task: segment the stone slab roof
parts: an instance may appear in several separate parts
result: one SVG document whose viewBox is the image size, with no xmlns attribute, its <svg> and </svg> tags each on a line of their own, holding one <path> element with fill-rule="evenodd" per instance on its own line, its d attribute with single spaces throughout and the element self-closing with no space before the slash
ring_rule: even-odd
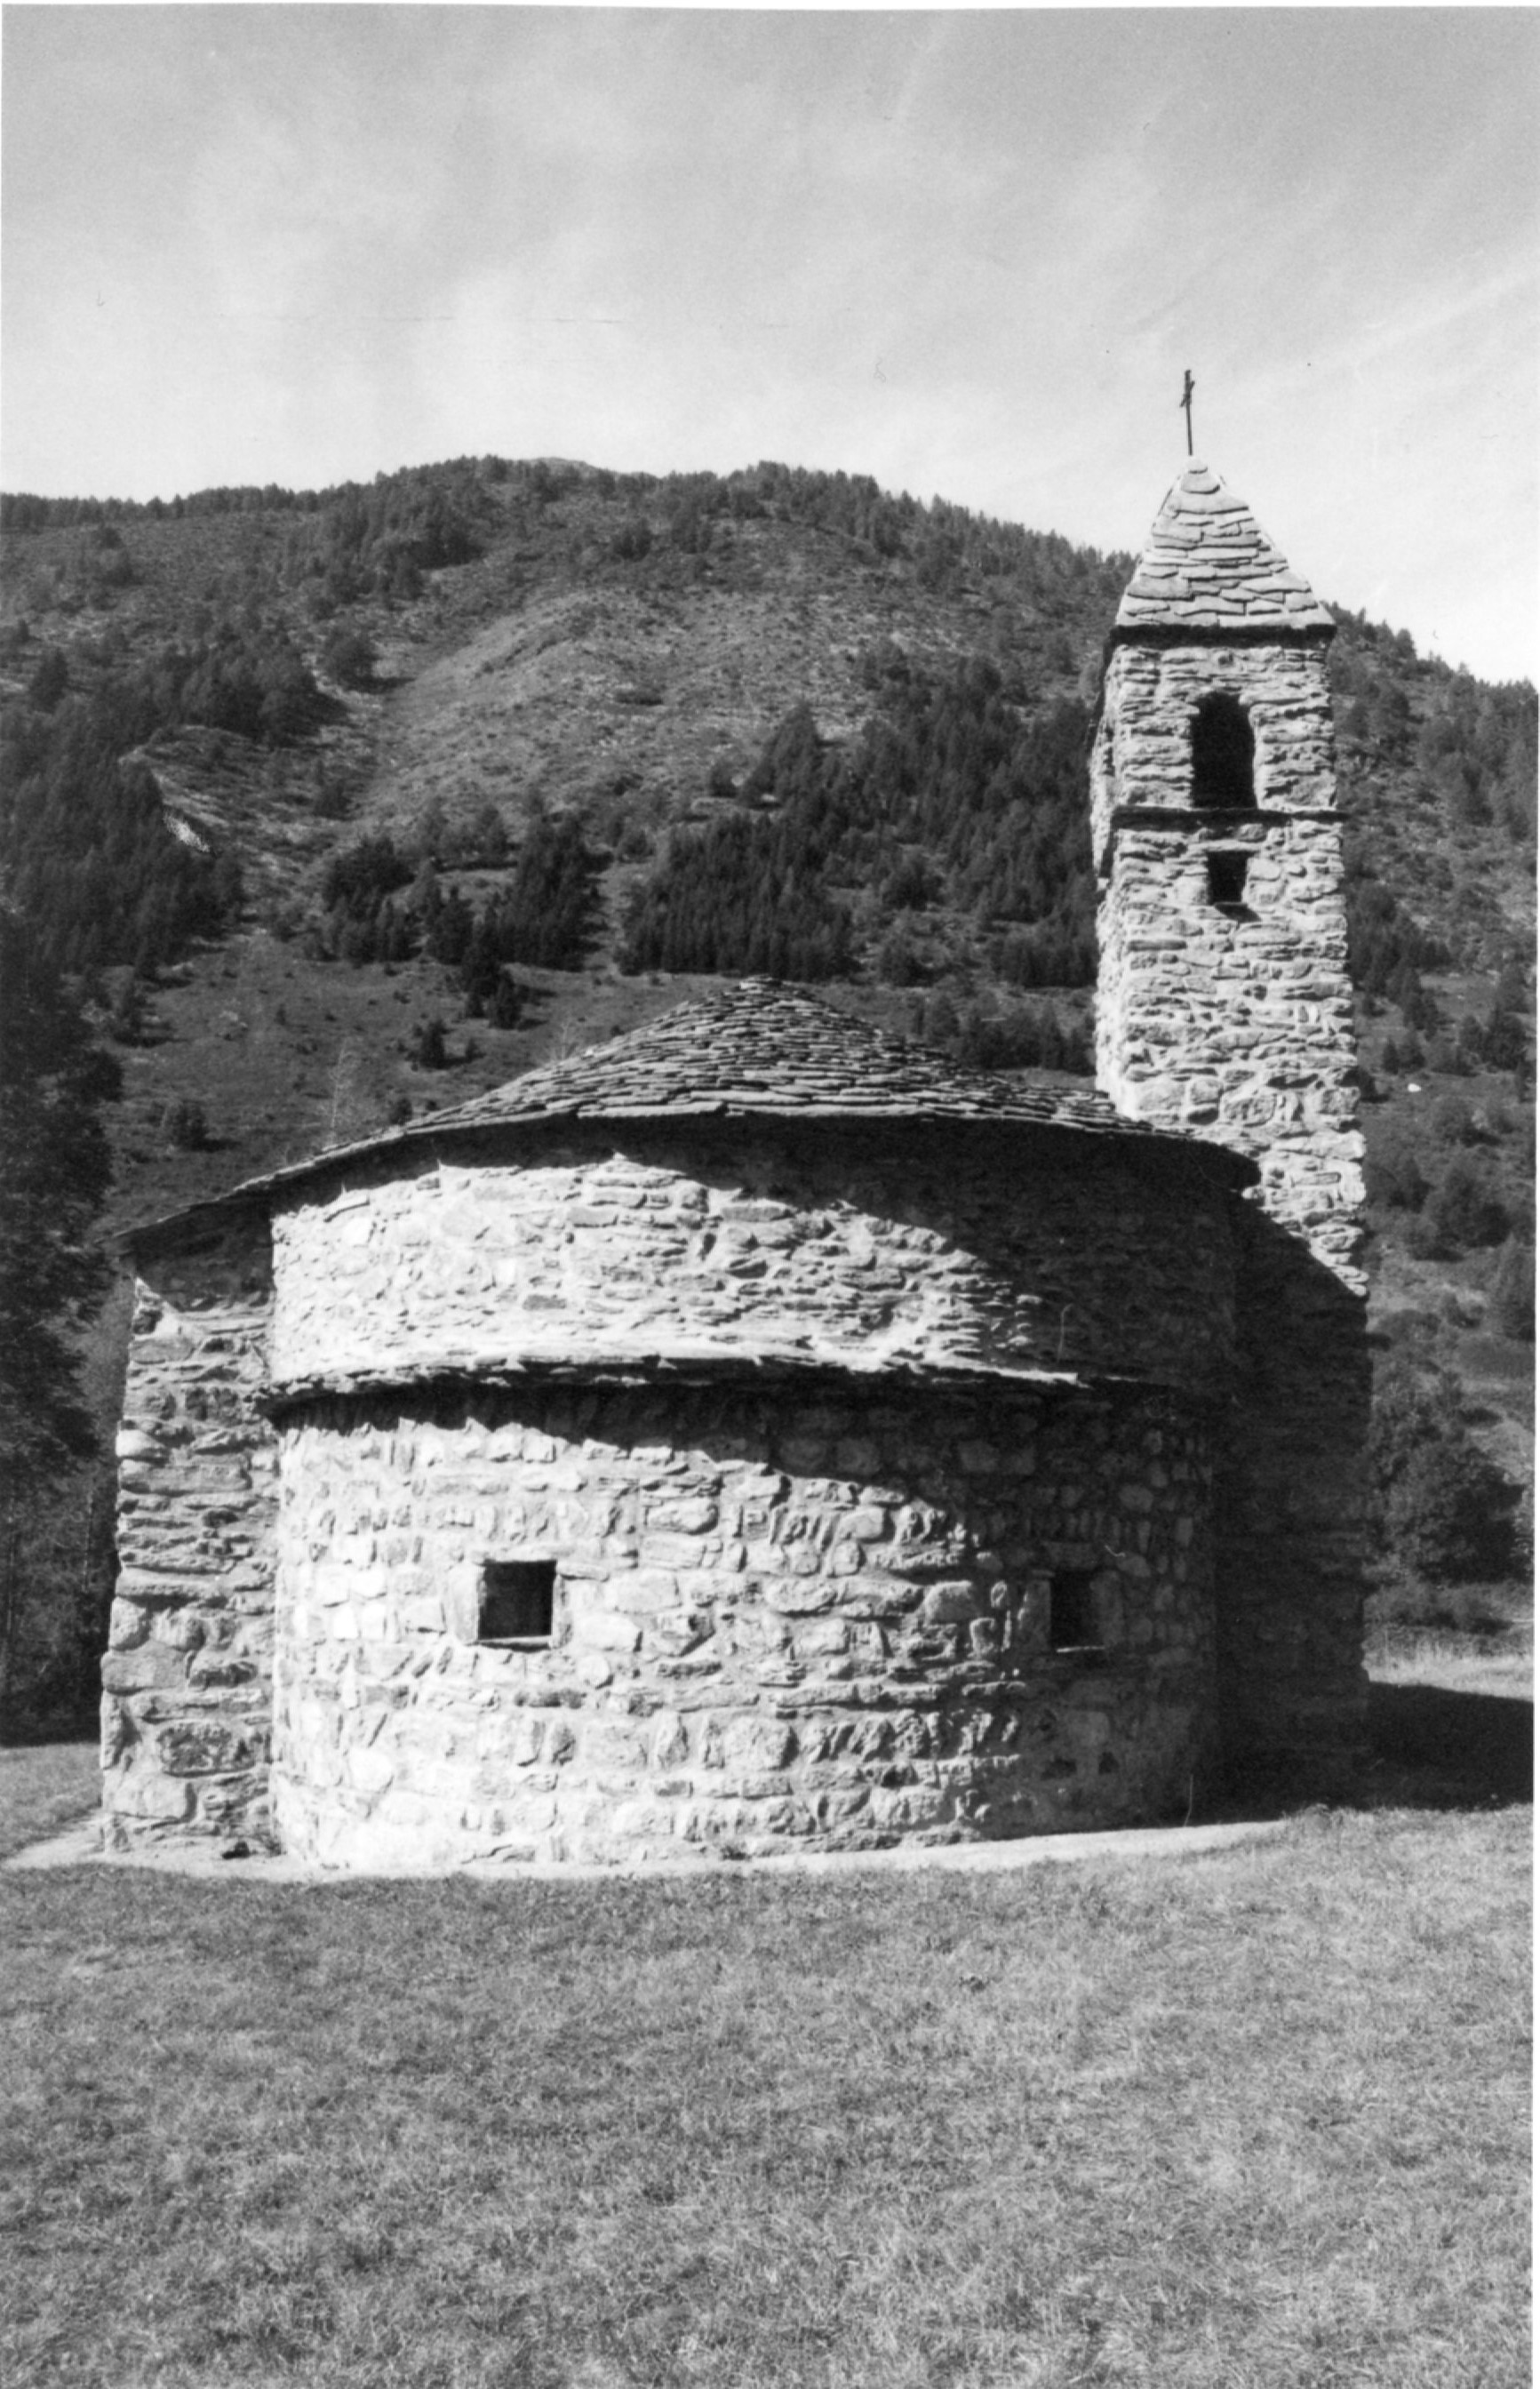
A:
<svg viewBox="0 0 1540 2389">
<path fill-rule="evenodd" d="M 436 1132 L 539 1118 L 607 1118 L 716 1116 L 1020 1119 L 1106 1131 L 1139 1133 L 1100 1092 L 967 1071 L 936 1050 L 895 1038 L 799 990 L 765 979 L 751 979 L 690 1003 L 640 1029 L 526 1074 L 470 1102 L 433 1115 Z"/>
<path fill-rule="evenodd" d="M 127 1245 L 366 1158 L 383 1158 L 442 1140 L 546 1123 L 754 1118 L 1021 1124 L 1123 1138 L 1200 1155 L 1239 1186 L 1254 1182 L 1254 1165 L 1217 1145 L 1165 1132 L 1124 1118 L 1101 1092 L 965 1070 L 935 1049 L 893 1037 L 798 989 L 767 979 L 750 979 L 686 1003 L 643 1028 L 526 1073 L 484 1094 L 370 1138 L 330 1149 L 232 1188 L 227 1194 L 126 1231 Z"/>
<path fill-rule="evenodd" d="M 1332 630 L 1334 619 L 1256 522 L 1250 510 L 1205 464 L 1192 459 L 1167 493 L 1114 620 L 1117 631 L 1177 628 L 1206 632 Z"/>
</svg>

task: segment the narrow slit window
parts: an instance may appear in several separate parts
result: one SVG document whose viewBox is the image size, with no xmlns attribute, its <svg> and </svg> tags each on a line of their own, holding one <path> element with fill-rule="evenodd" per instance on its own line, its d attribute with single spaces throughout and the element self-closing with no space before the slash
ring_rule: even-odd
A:
<svg viewBox="0 0 1540 2389">
<path fill-rule="evenodd" d="M 553 1629 L 555 1565 L 554 1558 L 514 1561 L 487 1561 L 481 1568 L 477 1640 L 485 1642 L 550 1640 Z"/>
<path fill-rule="evenodd" d="M 1067 1570 L 1055 1573 L 1050 1581 L 1049 1631 L 1050 1647 L 1055 1651 L 1101 1648 L 1091 1571 Z"/>
<path fill-rule="evenodd" d="M 1209 898 L 1214 904 L 1223 910 L 1232 911 L 1243 908 L 1249 858 L 1245 853 L 1217 850 L 1210 852 L 1206 858 Z"/>
<path fill-rule="evenodd" d="M 1254 734 L 1244 708 L 1234 696 L 1217 691 L 1200 699 L 1191 724 L 1192 773 L 1192 800 L 1198 807 L 1235 810 L 1254 809 Z"/>
</svg>

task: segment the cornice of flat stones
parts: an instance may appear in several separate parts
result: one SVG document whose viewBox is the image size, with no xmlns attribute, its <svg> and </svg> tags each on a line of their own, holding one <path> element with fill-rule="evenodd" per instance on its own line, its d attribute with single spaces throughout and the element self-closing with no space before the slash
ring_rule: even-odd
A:
<svg viewBox="0 0 1540 2389">
<path fill-rule="evenodd" d="M 406 1401 L 415 1406 L 541 1389 L 760 1391 L 785 1386 L 808 1393 L 841 1390 L 897 1398 L 946 1394 L 1080 1396 L 1122 1405 L 1155 1399 L 1170 1399 L 1190 1413 L 1218 1412 L 1228 1398 L 1154 1378 L 1116 1373 L 885 1362 L 870 1366 L 783 1355 L 761 1360 L 744 1354 L 649 1354 L 629 1359 L 466 1361 L 413 1370 L 343 1371 L 275 1381 L 254 1398 L 254 1406 L 275 1424 L 332 1401 Z"/>
<path fill-rule="evenodd" d="M 1104 652 L 1107 660 L 1118 646 L 1212 648 L 1236 646 L 1301 649 L 1328 645 L 1336 634 L 1336 623 L 1292 624 L 1284 620 L 1256 620 L 1239 616 L 1207 622 L 1190 620 L 1172 622 L 1149 621 L 1114 624 L 1107 637 Z"/>
<path fill-rule="evenodd" d="M 737 1110 L 719 1105 L 695 1111 L 548 1115 L 436 1129 L 430 1118 L 356 1146 L 322 1154 L 177 1212 L 124 1228 L 111 1240 L 134 1258 L 214 1247 L 237 1220 L 259 1218 L 289 1198 L 330 1200 L 348 1188 L 366 1190 L 443 1165 L 537 1158 L 542 1146 L 584 1143 L 599 1157 L 605 1152 L 691 1143 L 705 1165 L 730 1160 L 749 1141 L 774 1139 L 793 1156 L 844 1147 L 866 1169 L 887 1149 L 900 1165 L 923 1151 L 970 1149 L 983 1157 L 1039 1158 L 1080 1170 L 1115 1162 L 1154 1178 L 1190 1183 L 1195 1176 L 1237 1192 L 1256 1182 L 1255 1164 L 1203 1141 L 1122 1118 L 1105 1124 L 958 1116 L 908 1117 L 893 1112 Z"/>
<path fill-rule="evenodd" d="M 1112 810 L 1108 824 L 1113 834 L 1122 828 L 1186 829 L 1215 828 L 1227 837 L 1241 826 L 1253 826 L 1264 831 L 1303 824 L 1340 824 L 1344 817 L 1334 805 L 1305 806 L 1284 809 L 1255 807 L 1199 806 L 1190 803 L 1120 805 Z"/>
<path fill-rule="evenodd" d="M 1107 835 L 1097 856 L 1097 878 L 1105 881 L 1111 875 L 1115 841 L 1120 832 L 1149 829 L 1168 837 L 1202 831 L 1211 834 L 1197 842 L 1205 847 L 1225 840 L 1235 841 L 1238 832 L 1252 827 L 1264 835 L 1270 830 L 1302 825 L 1340 826 L 1344 817 L 1334 805 L 1280 810 L 1256 808 L 1198 807 L 1175 803 L 1169 805 L 1117 806 L 1111 811 Z"/>
</svg>

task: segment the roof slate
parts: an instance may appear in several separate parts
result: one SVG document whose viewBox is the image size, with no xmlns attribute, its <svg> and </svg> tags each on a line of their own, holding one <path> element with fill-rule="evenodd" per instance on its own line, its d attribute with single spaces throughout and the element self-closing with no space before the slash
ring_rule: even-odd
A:
<svg viewBox="0 0 1540 2389">
<path fill-rule="evenodd" d="M 1180 1146 L 1237 1187 L 1256 1183 L 1256 1163 L 1216 1144 L 1126 1118 L 1100 1092 L 962 1069 L 934 1048 L 894 1037 L 775 979 L 745 979 L 717 994 L 692 1000 L 642 1028 L 540 1067 L 464 1103 L 350 1144 L 336 1144 L 164 1218 L 143 1220 L 121 1234 L 129 1246 L 360 1161 L 373 1161 L 445 1138 L 574 1120 L 985 1120 L 1086 1131 L 1098 1137 L 1130 1137 L 1153 1150 Z"/>
<path fill-rule="evenodd" d="M 750 979 L 683 1004 L 645 1027 L 518 1077 L 480 1096 L 358 1143 L 337 1146 L 230 1189 L 224 1195 L 124 1232 L 128 1244 L 364 1159 L 383 1158 L 452 1136 L 564 1121 L 751 1118 L 1024 1123 L 1137 1140 L 1152 1147 L 1184 1146 L 1241 1185 L 1255 1179 L 1255 1166 L 1216 1145 L 1161 1131 L 1121 1116 L 1101 1092 L 965 1070 L 935 1049 L 893 1037 L 802 990 L 766 979 Z"/>
<path fill-rule="evenodd" d="M 1122 1133 L 1131 1128 L 1101 1093 L 963 1070 L 936 1050 L 897 1039 L 801 990 L 765 979 L 750 979 L 681 1006 L 640 1029 L 526 1074 L 486 1094 L 432 1117 L 435 1132 L 535 1119 L 697 1116 L 956 1118 L 1027 1120 Z"/>
<path fill-rule="evenodd" d="M 1333 618 L 1254 519 L 1250 510 L 1204 463 L 1191 459 L 1166 496 L 1117 612 L 1118 630 L 1177 627 L 1215 632 L 1268 630 L 1294 632 L 1333 628 Z"/>
</svg>

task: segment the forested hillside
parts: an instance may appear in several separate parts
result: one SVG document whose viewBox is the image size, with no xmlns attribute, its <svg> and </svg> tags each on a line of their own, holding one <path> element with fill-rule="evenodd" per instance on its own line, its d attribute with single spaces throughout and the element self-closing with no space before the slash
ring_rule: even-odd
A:
<svg viewBox="0 0 1540 2389">
<path fill-rule="evenodd" d="M 0 822 L 6 895 L 26 924 L 36 965 L 121 1067 L 123 1092 L 103 1109 L 117 1171 L 103 1226 L 169 1207 L 328 1140 L 477 1091 L 566 1046 L 633 1025 L 713 974 L 759 971 L 825 983 L 838 1000 L 994 1067 L 1087 1070 L 1095 941 L 1084 760 L 1105 635 L 1133 562 L 850 478 L 764 464 L 729 476 L 626 477 L 571 463 L 478 458 L 320 492 L 223 489 L 159 503 L 0 499 Z M 1332 657 L 1350 852 L 1351 929 L 1373 1194 L 1375 1305 L 1405 1425 L 1382 1492 L 1406 1505 L 1405 1459 L 1431 1416 L 1453 1419 L 1513 1482 L 1522 1474 L 1532 1312 L 1531 1057 L 1536 698 L 1528 684 L 1491 688 L 1418 653 L 1407 634 L 1342 614 Z M 57 1571 L 93 1587 L 81 1632 L 92 1637 L 105 1571 L 100 1481 L 49 1511 Z M 117 1315 L 93 1348 L 95 1406 L 110 1409 Z M 1496 1548 L 1470 1549 L 1446 1580 L 1496 1571 Z M 67 1675 L 75 1659 L 46 1634 L 30 1664 Z"/>
</svg>

